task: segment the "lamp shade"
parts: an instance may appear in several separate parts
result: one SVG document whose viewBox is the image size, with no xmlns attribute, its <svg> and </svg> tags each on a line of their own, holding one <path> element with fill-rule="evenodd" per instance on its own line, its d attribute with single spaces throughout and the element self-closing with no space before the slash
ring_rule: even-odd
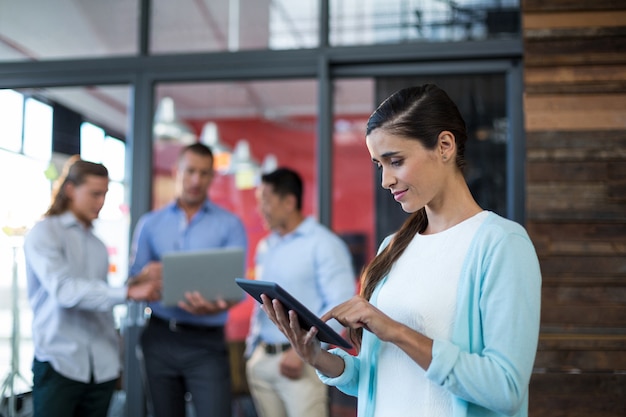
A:
<svg viewBox="0 0 626 417">
<path fill-rule="evenodd" d="M 208 122 L 204 124 L 200 138 L 200 142 L 204 144 L 210 148 L 214 157 L 214 169 L 221 174 L 225 174 L 229 172 L 231 164 L 232 154 L 231 149 L 220 141 L 217 124 L 213 122 Z"/>
<path fill-rule="evenodd" d="M 153 128 L 154 141 L 176 142 L 185 145 L 194 143 L 196 140 L 196 136 L 188 125 L 180 120 L 176 114 L 174 100 L 170 97 L 164 97 L 159 103 L 156 111 Z"/>
</svg>

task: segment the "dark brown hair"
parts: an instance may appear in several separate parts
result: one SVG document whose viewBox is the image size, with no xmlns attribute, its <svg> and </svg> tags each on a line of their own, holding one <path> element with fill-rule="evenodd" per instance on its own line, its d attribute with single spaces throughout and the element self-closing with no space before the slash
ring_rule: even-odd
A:
<svg viewBox="0 0 626 417">
<path fill-rule="evenodd" d="M 285 197 L 292 194 L 296 199 L 296 206 L 297 210 L 302 210 L 303 190 L 303 183 L 300 175 L 296 172 L 288 168 L 281 167 L 270 173 L 262 174 L 261 179 L 262 183 L 271 185 L 274 193 L 281 197 Z"/>
<path fill-rule="evenodd" d="M 433 150 L 437 145 L 439 134 L 443 131 L 449 131 L 454 135 L 457 151 L 455 163 L 461 171 L 465 165 L 464 153 L 467 136 L 465 123 L 456 105 L 442 89 L 432 84 L 407 88 L 397 91 L 379 105 L 370 117 L 367 124 L 366 132 L 367 136 L 377 129 L 381 129 L 390 134 L 417 140 L 427 149 Z M 361 277 L 361 295 L 369 300 L 378 283 L 383 279 L 417 233 L 421 233 L 426 229 L 428 222 L 425 209 L 421 209 L 410 215 L 398 231 L 393 236 L 388 246 L 367 265 Z M 360 346 L 361 331 L 356 334 L 350 337 Z"/>
<path fill-rule="evenodd" d="M 77 186 L 83 184 L 86 180 L 87 176 L 92 175 L 108 178 L 108 170 L 104 165 L 82 160 L 79 155 L 74 155 L 67 161 L 61 174 L 54 184 L 50 206 L 44 216 L 50 216 L 62 214 L 68 210 L 70 201 L 66 193 L 65 187 L 67 183 L 71 183 Z"/>
<path fill-rule="evenodd" d="M 186 146 L 181 149 L 178 156 L 178 162 L 180 162 L 185 154 L 189 152 L 200 156 L 207 157 L 211 157 L 213 160 L 213 154 L 211 149 L 207 146 L 201 143 L 197 142 Z"/>
</svg>

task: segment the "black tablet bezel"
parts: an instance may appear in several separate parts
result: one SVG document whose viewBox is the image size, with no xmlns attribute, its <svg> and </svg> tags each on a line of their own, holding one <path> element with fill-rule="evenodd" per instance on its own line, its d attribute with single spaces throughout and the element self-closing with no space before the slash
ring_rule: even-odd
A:
<svg viewBox="0 0 626 417">
<path fill-rule="evenodd" d="M 348 349 L 352 348 L 352 345 L 327 324 L 324 322 L 278 284 L 270 281 L 261 281 L 238 278 L 235 280 L 239 286 L 259 302 L 262 303 L 261 294 L 265 294 L 272 299 L 278 299 L 286 309 L 295 311 L 299 319 L 302 328 L 308 330 L 314 325 L 318 331 L 317 336 L 319 340 L 325 342 Z"/>
</svg>

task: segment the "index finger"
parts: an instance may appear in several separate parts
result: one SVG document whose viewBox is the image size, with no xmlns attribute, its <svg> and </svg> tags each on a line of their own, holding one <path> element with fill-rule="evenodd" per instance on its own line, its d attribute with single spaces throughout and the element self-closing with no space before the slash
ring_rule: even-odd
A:
<svg viewBox="0 0 626 417">
<path fill-rule="evenodd" d="M 334 309 L 331 309 L 320 317 L 321 321 L 326 322 L 331 319 L 334 318 L 333 313 Z"/>
</svg>

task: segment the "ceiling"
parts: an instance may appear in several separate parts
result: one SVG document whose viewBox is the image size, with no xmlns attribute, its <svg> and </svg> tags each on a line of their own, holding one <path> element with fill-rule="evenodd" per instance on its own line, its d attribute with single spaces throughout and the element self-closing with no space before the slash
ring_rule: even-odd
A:
<svg viewBox="0 0 626 417">
<path fill-rule="evenodd" d="M 88 57 L 125 56 L 136 54 L 137 44 L 138 0 L 32 0 L 26 1 L 0 0 L 0 60 L 9 61 L 75 59 Z M 152 19 L 151 52 L 157 53 L 222 51 L 235 48 L 269 48 L 268 44 L 283 38 L 287 47 L 301 47 L 311 43 L 311 36 L 318 29 L 301 24 L 305 21 L 314 22 L 318 0 L 188 0 L 184 1 L 152 0 Z M 174 100 L 177 116 L 183 119 L 205 120 L 215 118 L 257 117 L 272 119 L 317 114 L 317 86 L 314 79 L 274 81 L 166 84 L 157 85 L 156 98 L 170 97 Z M 121 133 L 127 131 L 130 96 L 130 87 L 112 85 L 24 90 L 53 100 L 81 113 L 94 122 Z M 335 111 L 350 114 L 370 113 L 373 104 L 372 80 L 342 80 L 335 87 Z M 228 33 L 229 23 L 229 8 L 239 4 L 240 28 L 237 35 Z M 270 26 L 283 35 L 269 35 Z"/>
<path fill-rule="evenodd" d="M 226 51 L 311 48 L 317 46 L 319 0 L 150 0 L 150 54 L 166 54 Z M 133 56 L 138 54 L 139 0 L 0 0 L 0 61 L 33 61 Z M 361 45 L 386 42 L 393 43 L 414 41 L 478 39 L 486 35 L 485 10 L 516 10 L 520 0 L 331 0 L 331 44 L 336 45 Z M 257 117 L 274 120 L 317 113 L 317 87 L 315 79 L 209 83 L 201 82 L 157 85 L 155 95 L 157 102 L 168 96 L 174 100 L 177 116 L 185 120 L 208 120 L 216 118 Z M 109 85 L 26 90 L 57 101 L 84 115 L 90 120 L 120 133 L 126 132 L 129 125 L 130 87 Z M 374 81 L 370 79 L 338 80 L 334 86 L 334 109 L 337 114 L 369 114 L 374 106 Z"/>
</svg>

